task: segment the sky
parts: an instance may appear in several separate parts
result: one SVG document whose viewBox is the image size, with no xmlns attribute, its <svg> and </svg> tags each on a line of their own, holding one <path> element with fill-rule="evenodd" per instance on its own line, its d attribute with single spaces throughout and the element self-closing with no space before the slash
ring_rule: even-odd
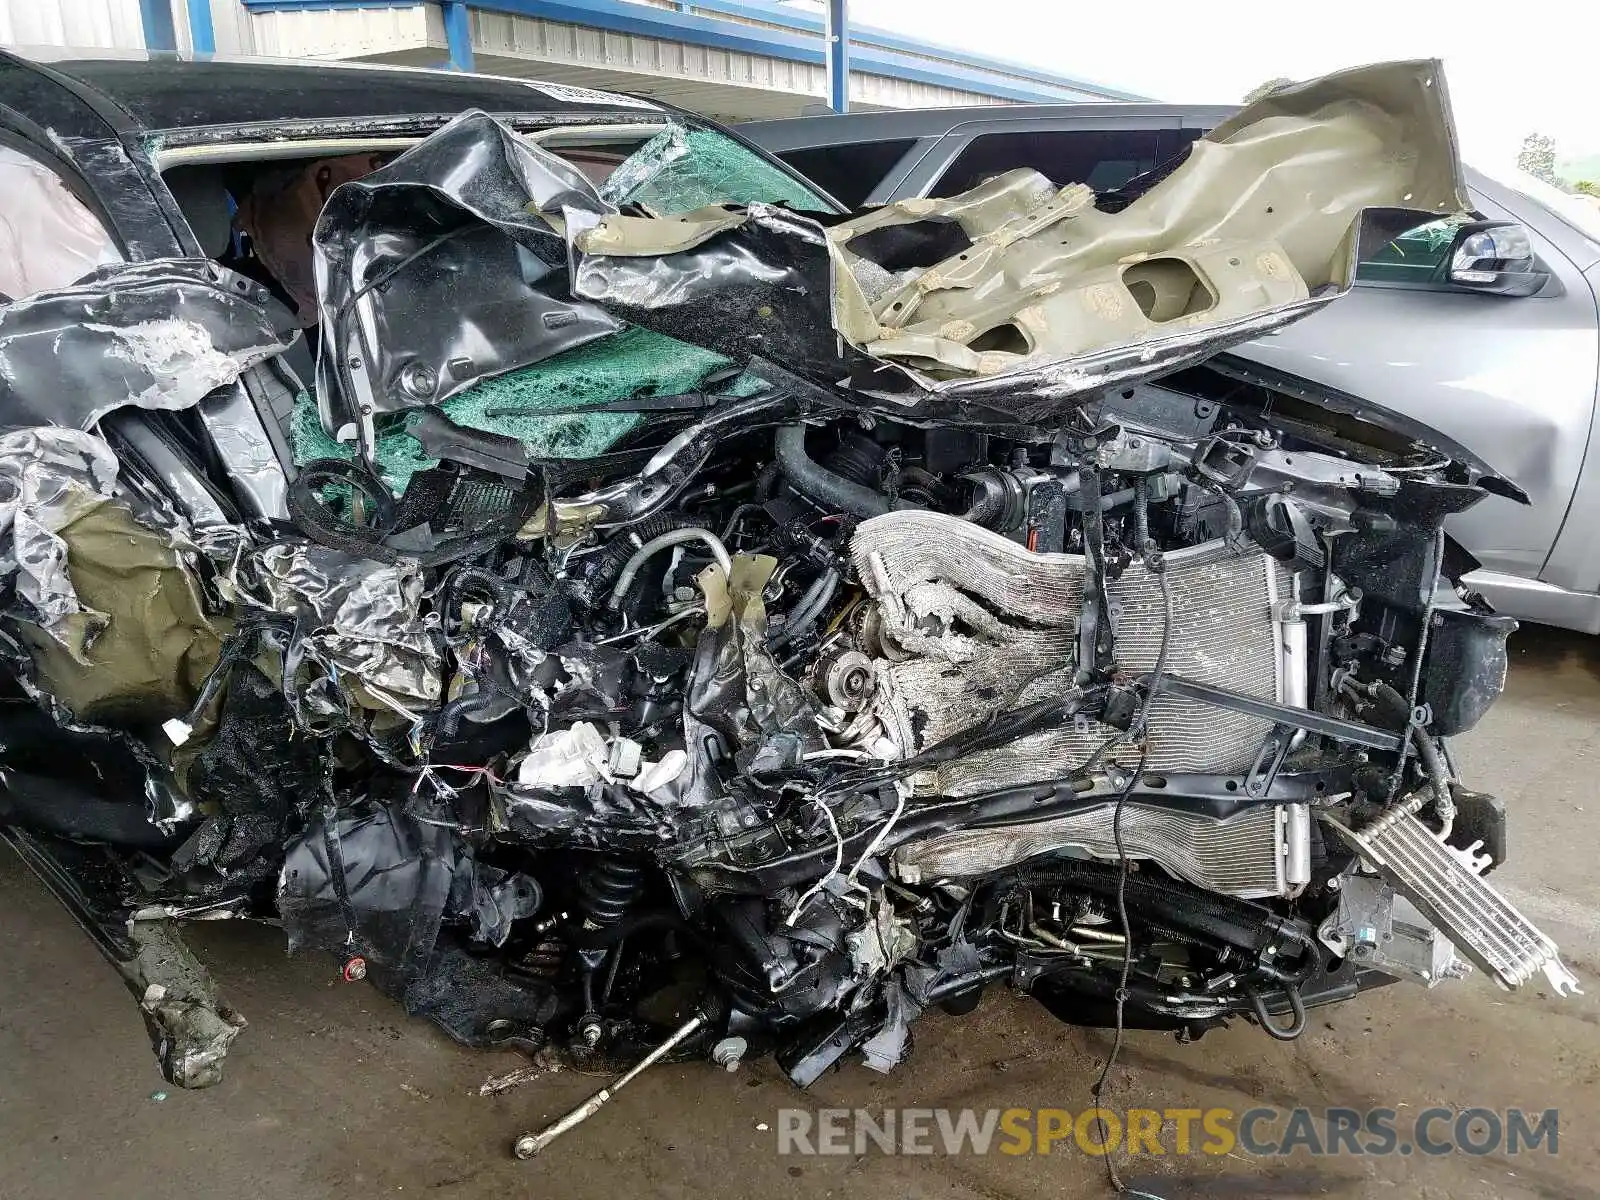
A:
<svg viewBox="0 0 1600 1200">
<path fill-rule="evenodd" d="M 1511 165 L 1525 135 L 1537 131 L 1555 138 L 1559 156 L 1600 153 L 1600 0 L 1451 0 L 1342 0 L 1314 5 L 1293 0 L 965 0 L 849 0 L 851 20 L 990 56 L 1006 58 L 1160 100 L 1197 103 L 1238 103 L 1253 86 L 1274 77 L 1309 78 L 1348 66 L 1391 59 L 1442 58 L 1465 160 L 1487 168 Z"/>
</svg>

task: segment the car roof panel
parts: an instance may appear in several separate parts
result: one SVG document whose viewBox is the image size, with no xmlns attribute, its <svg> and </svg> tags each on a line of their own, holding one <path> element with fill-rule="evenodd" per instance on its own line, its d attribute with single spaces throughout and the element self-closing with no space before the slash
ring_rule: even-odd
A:
<svg viewBox="0 0 1600 1200">
<path fill-rule="evenodd" d="M 222 58 L 196 60 L 174 55 L 109 56 L 49 61 L 40 65 L 86 86 L 116 105 L 146 131 L 284 122 L 452 114 L 474 107 L 500 113 L 579 114 L 635 109 L 663 111 L 660 105 L 633 97 L 519 79 L 416 68 L 378 67 L 321 62 L 313 64 Z"/>
</svg>

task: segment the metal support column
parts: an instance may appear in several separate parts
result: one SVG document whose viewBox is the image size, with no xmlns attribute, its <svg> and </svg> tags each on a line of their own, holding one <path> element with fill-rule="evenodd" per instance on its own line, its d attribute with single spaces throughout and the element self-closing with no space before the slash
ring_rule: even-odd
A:
<svg viewBox="0 0 1600 1200">
<path fill-rule="evenodd" d="M 849 109 L 849 30 L 847 0 L 827 0 L 826 33 L 827 70 L 829 87 L 829 106 L 834 112 L 843 113 Z"/>
<path fill-rule="evenodd" d="M 186 0 L 192 52 L 196 55 L 209 55 L 215 53 L 215 38 L 211 0 Z"/>
<path fill-rule="evenodd" d="M 157 51 L 175 51 L 177 45 L 170 0 L 139 0 L 139 9 L 146 50 Z"/>
<path fill-rule="evenodd" d="M 475 69 L 468 5 L 462 0 L 443 0 L 442 7 L 450 69 L 472 73 Z"/>
</svg>

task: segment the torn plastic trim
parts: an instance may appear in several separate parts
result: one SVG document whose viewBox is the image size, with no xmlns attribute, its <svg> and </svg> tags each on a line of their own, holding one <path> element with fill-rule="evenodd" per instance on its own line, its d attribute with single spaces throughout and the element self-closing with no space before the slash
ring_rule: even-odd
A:
<svg viewBox="0 0 1600 1200">
<path fill-rule="evenodd" d="M 1438 451 L 1472 473 L 1472 482 L 1490 492 L 1525 505 L 1531 503 L 1527 493 L 1476 452 L 1436 429 L 1398 410 L 1374 403 L 1327 385 L 1229 354 L 1223 353 L 1207 359 L 1205 368 L 1229 379 L 1279 392 L 1394 433 Z"/>
<path fill-rule="evenodd" d="M 70 288 L 41 292 L 0 308 L 0 429 L 53 425 L 85 430 L 106 414 L 124 406 L 168 410 L 189 408 L 254 365 L 287 349 L 299 334 L 289 313 L 261 284 L 204 259 L 167 259 L 101 268 Z"/>
<path fill-rule="evenodd" d="M 465 922 L 475 940 L 495 946 L 505 943 L 513 921 L 534 914 L 542 902 L 542 891 L 533 879 L 476 861 L 468 844 L 454 830 L 419 821 L 397 806 L 378 804 L 361 811 L 317 814 L 289 844 L 278 882 L 278 903 L 291 953 L 313 947 L 363 959 L 373 981 L 390 994 L 404 997 L 413 986 L 437 971 L 435 948 L 446 922 Z"/>
</svg>

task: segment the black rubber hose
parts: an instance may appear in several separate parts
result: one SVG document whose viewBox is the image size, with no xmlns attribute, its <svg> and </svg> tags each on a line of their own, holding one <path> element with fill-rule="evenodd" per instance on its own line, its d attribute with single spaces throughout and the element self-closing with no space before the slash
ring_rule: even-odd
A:
<svg viewBox="0 0 1600 1200">
<path fill-rule="evenodd" d="M 841 580 L 840 571 L 830 568 L 818 578 L 800 599 L 779 631 L 770 638 L 769 647 L 775 650 L 794 640 L 810 628 L 831 602 Z"/>
<path fill-rule="evenodd" d="M 1434 739 L 1423 730 L 1416 730 L 1412 743 L 1417 752 L 1434 797 L 1435 805 L 1441 819 L 1454 819 L 1455 803 L 1449 789 L 1450 771 Z M 1406 698 L 1389 684 L 1379 682 L 1371 689 L 1371 695 L 1379 708 L 1397 727 L 1404 729 L 1409 724 L 1410 710 Z"/>
<path fill-rule="evenodd" d="M 766 464 L 758 474 L 755 487 L 755 495 L 758 501 L 763 503 L 772 499 L 775 495 L 780 481 L 781 473 L 778 463 L 774 461 Z"/>
<path fill-rule="evenodd" d="M 1246 991 L 1259 1026 L 1274 1040 L 1289 1042 L 1298 1039 L 1305 1031 L 1307 1024 L 1307 1013 L 1298 987 L 1290 985 L 1284 988 L 1291 1009 L 1292 1019 L 1288 1026 L 1279 1026 L 1272 1019 L 1267 1010 L 1265 1001 L 1257 989 L 1251 988 Z"/>
<path fill-rule="evenodd" d="M 891 501 L 889 497 L 871 488 L 851 481 L 827 469 L 808 456 L 805 447 L 805 425 L 781 426 L 776 432 L 775 455 L 782 474 L 795 489 L 831 513 L 845 513 L 864 518 L 882 515 L 894 509 L 912 509 L 920 506 L 904 500 Z"/>
<path fill-rule="evenodd" d="M 627 563 L 641 546 L 659 536 L 685 528 L 697 527 L 703 523 L 682 513 L 662 512 L 639 521 L 613 536 L 604 550 L 595 555 L 596 565 L 586 584 L 589 595 L 598 599 L 609 594 Z"/>
</svg>

